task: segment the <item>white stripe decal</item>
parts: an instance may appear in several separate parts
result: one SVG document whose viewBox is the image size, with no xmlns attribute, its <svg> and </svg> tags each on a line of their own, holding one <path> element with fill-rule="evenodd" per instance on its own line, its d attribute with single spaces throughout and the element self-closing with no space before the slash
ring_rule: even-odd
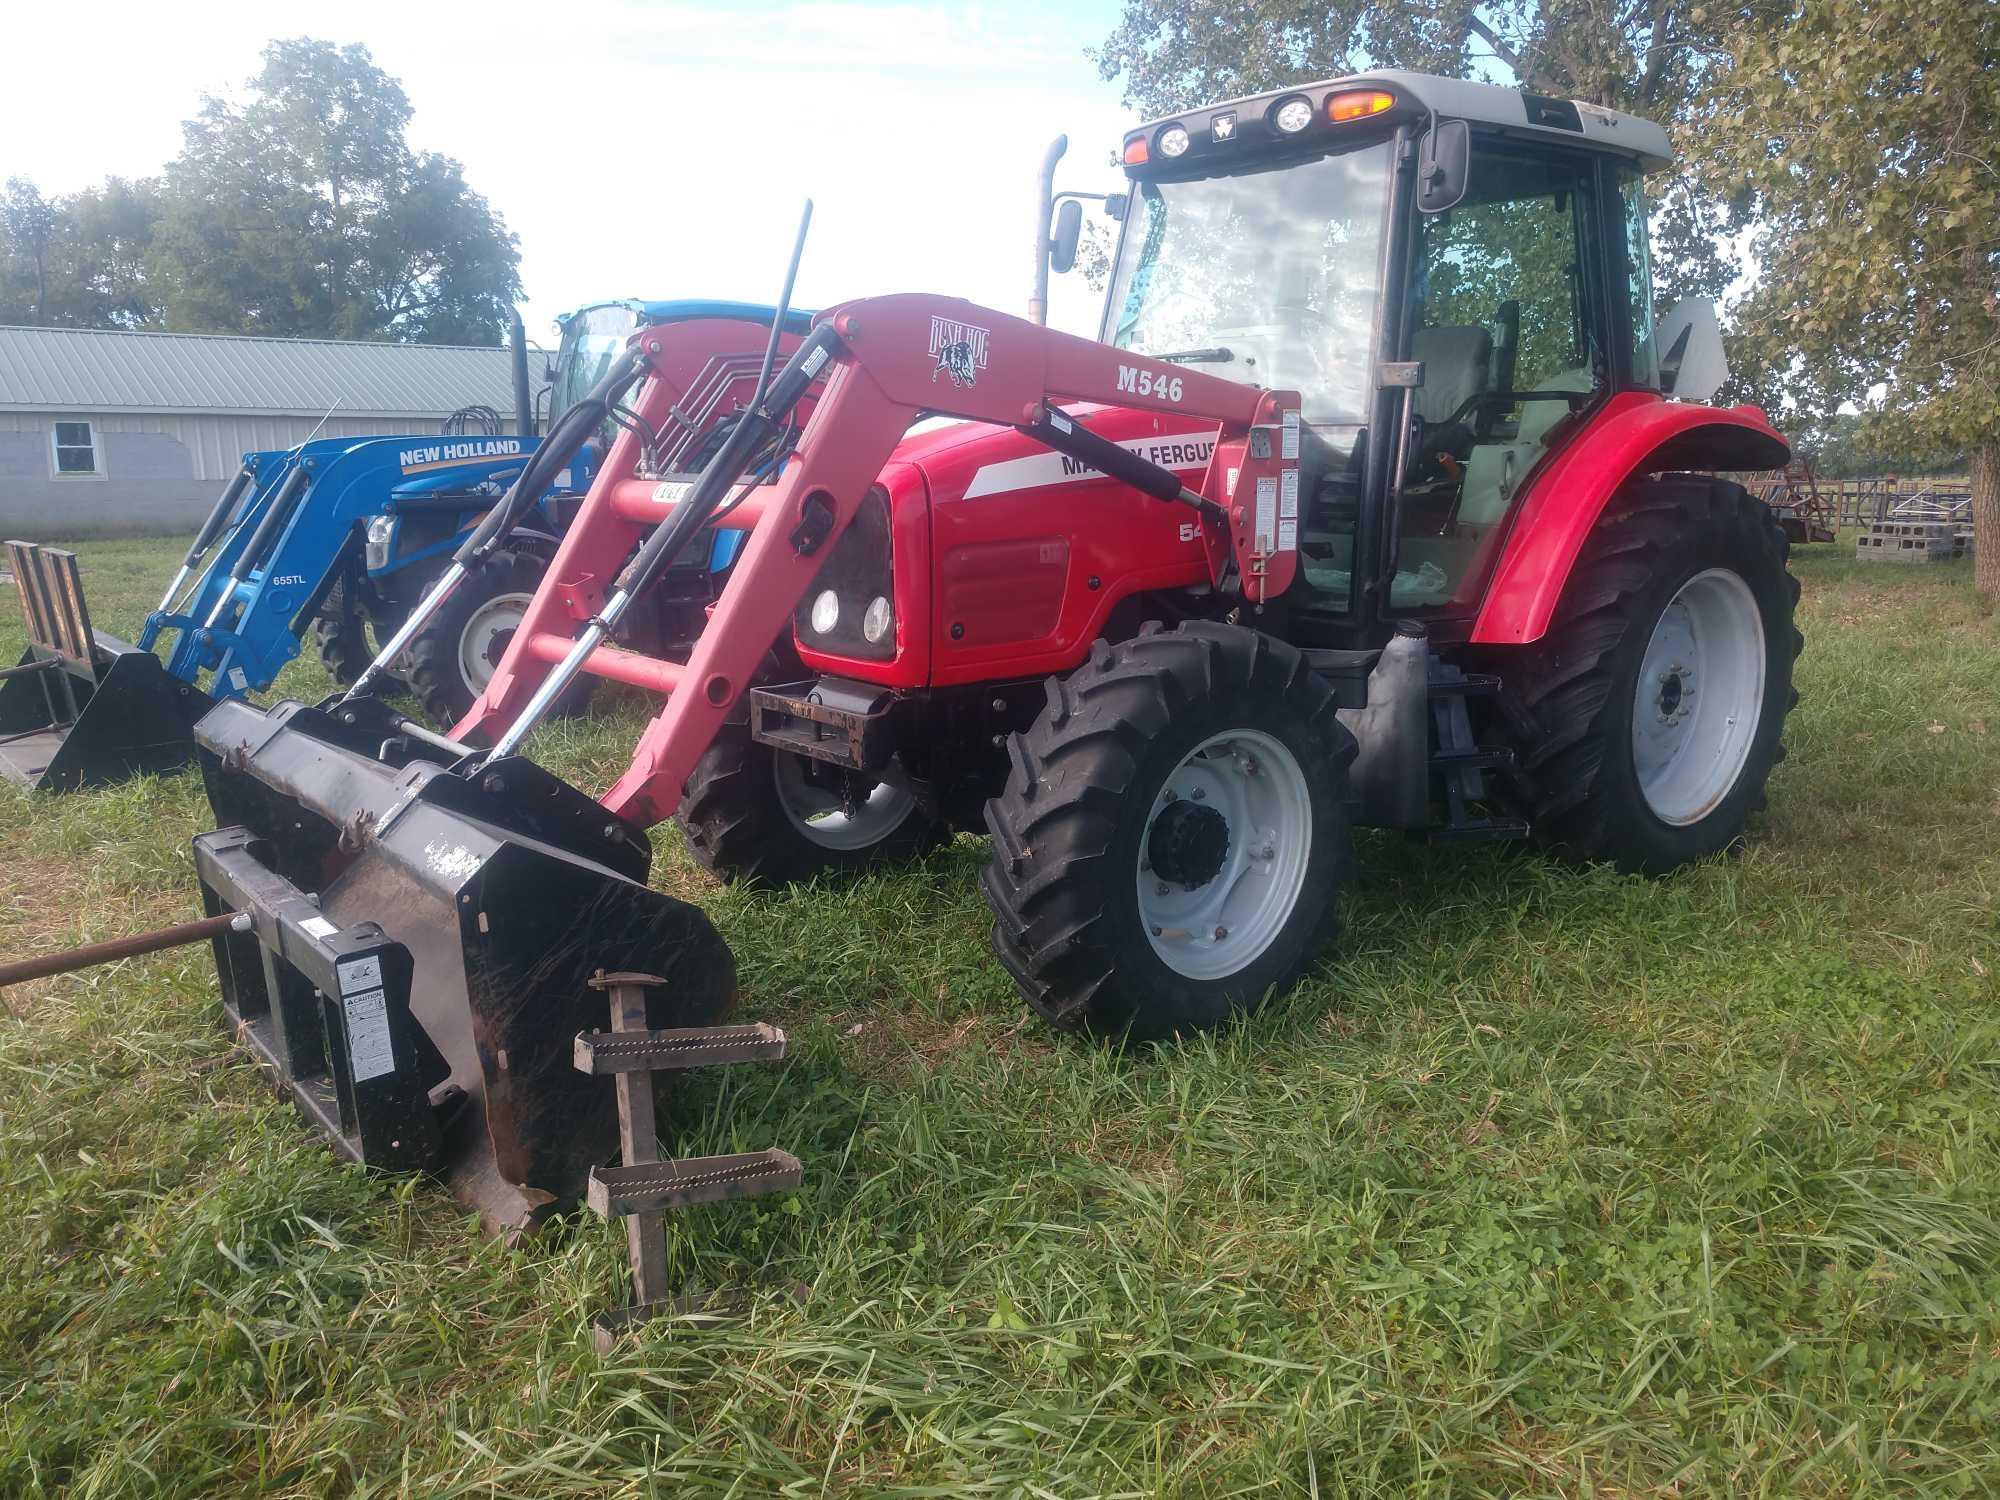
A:
<svg viewBox="0 0 2000 1500">
<path fill-rule="evenodd" d="M 1103 478 L 1102 472 L 1066 455 L 1050 451 L 985 466 L 976 472 L 963 497 L 970 499 L 1053 485 Z M 1117 445 L 1163 467 L 1180 472 L 1205 468 L 1215 443 L 1212 435 L 1187 434 L 1168 438 L 1153 437 L 1125 440 Z"/>
</svg>

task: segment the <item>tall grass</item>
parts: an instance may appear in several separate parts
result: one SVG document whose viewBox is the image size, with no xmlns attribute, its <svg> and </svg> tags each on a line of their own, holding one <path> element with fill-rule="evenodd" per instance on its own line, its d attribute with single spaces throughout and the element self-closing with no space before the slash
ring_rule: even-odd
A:
<svg viewBox="0 0 2000 1500">
<path fill-rule="evenodd" d="M 1807 647 L 1786 761 L 1748 853 L 1650 883 L 1518 855 L 1366 838 L 1343 943 L 1298 991 L 1231 1033 L 1135 1056 L 1054 1039 L 1028 1021 L 987 953 L 973 839 L 892 876 L 757 899 L 709 888 L 663 829 L 657 882 L 707 905 L 739 955 L 747 1012 L 791 1029 L 790 1061 L 693 1080 L 670 1111 L 678 1151 L 785 1145 L 808 1163 L 800 1194 L 689 1212 L 669 1223 L 670 1256 L 695 1310 L 595 1355 L 586 1321 L 623 1294 L 621 1232 L 583 1218 L 514 1253 L 486 1242 L 436 1187 L 339 1166 L 228 1044 L 198 949 L 12 991 L 0 1052 L 0 1492 L 73 1494 L 1364 1495 L 1991 1493 L 2000 1486 L 2000 993 L 2000 625 L 1974 605 L 1965 569 L 1863 567 L 1822 549 L 1799 556 Z M 192 776 L 59 800 L 0 794 L 0 952 L 28 951 L 171 918 L 192 909 L 187 843 L 206 813 Z M 130 631 L 177 551 L 168 543 L 83 548 L 97 618 Z M 542 736 L 536 753 L 567 775 L 602 786 L 644 710 L 636 699 Z M 308 697 L 325 684 L 300 662 L 282 687 Z"/>
</svg>

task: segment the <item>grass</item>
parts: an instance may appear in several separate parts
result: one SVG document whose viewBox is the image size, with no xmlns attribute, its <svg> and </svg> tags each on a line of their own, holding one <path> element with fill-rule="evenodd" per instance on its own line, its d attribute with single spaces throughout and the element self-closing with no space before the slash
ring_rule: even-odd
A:
<svg viewBox="0 0 2000 1500">
<path fill-rule="evenodd" d="M 205 953 L 192 949 L 11 991 L 0 1037 L 0 1493 L 329 1494 L 1470 1495 L 1993 1493 L 2000 1471 L 2000 623 L 1976 606 L 1965 568 L 1864 567 L 1825 547 L 1799 556 L 1807 648 L 1785 762 L 1747 854 L 1648 883 L 1495 850 L 1430 849 L 1369 837 L 1343 943 L 1299 990 L 1232 1033 L 1131 1057 L 1053 1038 L 1029 1022 L 986 952 L 977 840 L 861 885 L 754 899 L 709 887 L 662 829 L 657 881 L 709 908 L 739 955 L 748 1016 L 781 1020 L 796 1042 L 786 1065 L 700 1079 L 673 1120 L 683 1153 L 784 1144 L 808 1163 L 799 1195 L 688 1212 L 668 1225 L 683 1284 L 732 1294 L 726 1315 L 657 1324 L 600 1359 L 585 1324 L 623 1293 L 621 1232 L 584 1218 L 515 1253 L 484 1242 L 438 1189 L 338 1166 L 220 1032 Z M 39 950 L 191 912 L 188 842 L 206 811 L 191 774 L 60 800 L 0 792 L 0 953 Z M 80 548 L 99 623 L 129 634 L 177 555 L 173 543 Z M 613 717 L 549 732 L 535 753 L 584 784 L 604 785 L 643 710 L 630 701 Z M 325 683 L 301 662 L 280 689 L 309 697 Z"/>
</svg>

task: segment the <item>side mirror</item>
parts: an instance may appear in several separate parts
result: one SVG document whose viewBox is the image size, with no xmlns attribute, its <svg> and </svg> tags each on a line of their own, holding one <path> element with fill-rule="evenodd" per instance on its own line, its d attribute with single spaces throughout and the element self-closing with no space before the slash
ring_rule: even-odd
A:
<svg viewBox="0 0 2000 1500">
<path fill-rule="evenodd" d="M 1056 211 L 1054 225 L 1049 244 L 1049 257 L 1051 268 L 1058 274 L 1068 273 L 1074 266 L 1080 237 L 1082 218 L 1082 204 L 1078 199 L 1070 198 L 1061 202 Z"/>
<path fill-rule="evenodd" d="M 1677 303 L 1660 324 L 1656 334 L 1656 347 L 1660 350 L 1659 375 L 1662 392 L 1680 399 L 1704 403 L 1713 398 L 1728 378 L 1728 369 L 1714 304 L 1706 299 L 1685 299 Z"/>
<path fill-rule="evenodd" d="M 1419 145 L 1417 169 L 1416 205 L 1420 212 L 1428 214 L 1442 213 L 1456 206 L 1464 197 L 1468 184 L 1470 150 L 1469 127 L 1463 119 L 1435 121 Z"/>
<path fill-rule="evenodd" d="M 1123 222 L 1126 214 L 1129 200 L 1125 193 L 1111 193 L 1104 198 L 1103 207 L 1105 214 L 1114 221 Z"/>
</svg>

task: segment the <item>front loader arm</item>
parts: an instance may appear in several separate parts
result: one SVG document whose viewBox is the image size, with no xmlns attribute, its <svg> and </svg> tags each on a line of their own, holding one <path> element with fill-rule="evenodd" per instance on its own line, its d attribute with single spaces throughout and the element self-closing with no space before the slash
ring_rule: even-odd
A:
<svg viewBox="0 0 2000 1500">
<path fill-rule="evenodd" d="M 1147 490 L 1197 508 L 1218 583 L 1233 559 L 1252 603 L 1276 596 L 1294 576 L 1299 439 L 1297 395 L 1264 391 L 1104 346 L 956 299 L 901 294 L 850 303 L 827 314 L 772 389 L 785 410 L 762 410 L 768 431 L 781 428 L 808 380 L 824 378 L 824 389 L 775 485 L 757 486 L 729 519 L 750 528 L 749 540 L 685 665 L 659 661 L 601 644 L 582 657 L 583 670 L 669 692 L 669 701 L 643 734 L 628 769 L 602 801 L 611 811 L 648 825 L 672 815 L 691 770 L 751 684 L 756 671 L 911 424 L 927 413 L 1013 426 Z M 726 448 L 692 489 L 669 498 L 632 474 L 616 445 L 568 539 L 584 528 L 626 526 L 650 512 L 661 524 L 617 579 L 562 577 L 559 558 L 480 705 L 456 732 L 460 737 L 524 712 L 535 689 L 534 663 L 553 663 L 573 653 L 574 626 L 592 619 L 608 585 L 612 600 L 643 585 L 736 485 L 735 454 Z M 1103 444 L 1055 408 L 1059 400 L 1096 402 L 1208 418 L 1218 422 L 1217 446 L 1199 494 L 1184 491 L 1167 471 L 1102 454 Z M 652 422 L 665 398 L 650 381 L 639 399 L 640 414 Z M 550 630 L 556 597 L 568 599 L 569 634 Z"/>
</svg>

